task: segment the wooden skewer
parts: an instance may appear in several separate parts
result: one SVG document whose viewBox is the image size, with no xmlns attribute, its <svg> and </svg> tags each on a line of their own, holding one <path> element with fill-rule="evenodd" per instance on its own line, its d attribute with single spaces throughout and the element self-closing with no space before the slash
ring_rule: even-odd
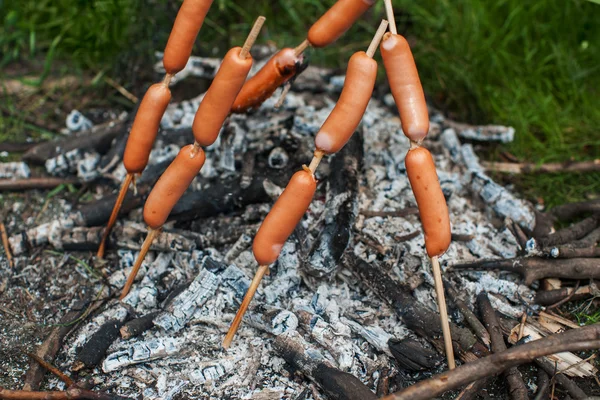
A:
<svg viewBox="0 0 600 400">
<path fill-rule="evenodd" d="M 101 259 L 104 257 L 106 242 L 111 231 L 116 221 L 129 187 L 133 179 L 133 174 L 129 173 L 128 172 L 122 185 L 107 225 L 104 232 L 100 245 L 97 252 L 97 257 Z"/>
<path fill-rule="evenodd" d="M 245 59 L 248 55 L 252 46 L 255 42 L 266 19 L 264 16 L 259 16 L 256 20 L 239 54 L 240 58 Z"/>
<path fill-rule="evenodd" d="M 384 19 L 383 19 L 380 24 L 378 29 L 377 29 L 376 33 L 371 42 L 366 53 L 372 59 L 377 49 L 382 38 L 385 33 L 388 26 L 388 21 Z"/>
<path fill-rule="evenodd" d="M 164 77 L 162 82 L 163 84 L 164 85 L 168 87 L 170 85 L 171 81 L 175 75 L 171 74 L 166 73 Z"/>
<path fill-rule="evenodd" d="M 127 296 L 138 272 L 151 245 L 156 236 L 160 233 L 160 229 L 149 229 L 148 234 L 141 247 L 140 252 L 131 272 L 123 289 L 119 299 L 122 300 Z"/>
<path fill-rule="evenodd" d="M 311 161 L 310 166 L 309 164 L 308 169 L 314 176 L 314 174 L 320 163 L 324 155 L 324 153 L 323 152 L 319 150 L 315 150 L 313 159 Z"/>
<path fill-rule="evenodd" d="M 392 0 L 384 0 L 385 8 L 386 8 L 386 12 L 389 23 L 390 32 L 395 35 L 396 33 L 397 35 L 397 30 L 395 20 L 394 13 L 392 5 Z"/>
<path fill-rule="evenodd" d="M 451 370 L 456 367 L 453 349 L 449 322 L 442 278 L 441 269 L 438 257 L 434 255 L 431 259 L 436 295 L 440 314 L 440 318 L 443 335 L 445 350 L 449 368 Z"/>
<path fill-rule="evenodd" d="M 3 245 L 5 250 L 5 254 L 9 265 L 9 267 L 13 268 L 14 266 L 12 255 L 10 249 L 10 245 L 8 239 L 8 237 L 5 226 L 3 222 L 0 222 L 0 233 L 2 240 Z"/>
<path fill-rule="evenodd" d="M 296 56 L 298 56 L 302 54 L 310 45 L 310 42 L 307 40 L 309 39 L 306 39 L 294 49 Z"/>
<path fill-rule="evenodd" d="M 263 276 L 267 273 L 269 269 L 268 265 L 261 265 L 257 271 L 251 283 L 240 307 L 234 319 L 224 340 L 222 344 L 223 348 L 228 349 L 242 321 L 242 319 L 261 281 Z"/>
</svg>

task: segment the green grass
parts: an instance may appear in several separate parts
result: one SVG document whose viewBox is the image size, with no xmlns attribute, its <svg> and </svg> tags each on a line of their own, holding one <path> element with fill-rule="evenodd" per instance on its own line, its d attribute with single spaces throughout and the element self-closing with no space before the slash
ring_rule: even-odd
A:
<svg viewBox="0 0 600 400">
<path fill-rule="evenodd" d="M 525 2 L 518 0 L 499 0 L 491 3 L 474 0 L 396 0 L 395 5 L 399 31 L 410 39 L 429 100 L 456 119 L 479 123 L 511 124 L 517 131 L 515 144 L 496 146 L 496 151 L 508 151 L 525 161 L 546 162 L 600 158 L 600 23 L 600 5 L 583 0 Z M 144 86 L 152 76 L 153 51 L 163 49 L 180 2 L 163 0 L 42 0 L 34 2 L 18 0 L 0 0 L 0 66 L 8 66 L 25 61 L 38 60 L 38 75 L 43 78 L 59 63 L 77 69 L 105 72 L 128 88 Z M 335 0 L 257 0 L 245 4 L 231 0 L 215 0 L 196 45 L 195 54 L 221 55 L 232 45 L 242 43 L 255 17 L 261 13 L 268 18 L 260 41 L 272 40 L 280 45 L 295 46 L 304 38 L 307 27 Z M 542 197 L 550 205 L 584 198 L 586 194 L 600 192 L 599 174 L 534 176 L 516 177 L 516 186 L 530 198 Z M 372 10 L 335 45 L 310 52 L 312 63 L 342 68 L 352 52 L 366 47 L 383 13 L 383 2 L 379 0 Z"/>
</svg>

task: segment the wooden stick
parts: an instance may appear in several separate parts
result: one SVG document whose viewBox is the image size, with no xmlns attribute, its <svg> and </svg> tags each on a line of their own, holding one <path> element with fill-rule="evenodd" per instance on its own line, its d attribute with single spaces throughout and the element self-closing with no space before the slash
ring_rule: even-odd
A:
<svg viewBox="0 0 600 400">
<path fill-rule="evenodd" d="M 256 20 L 240 52 L 239 57 L 242 59 L 246 59 L 249 53 L 251 48 L 255 42 L 266 19 L 264 16 L 259 16 Z"/>
<path fill-rule="evenodd" d="M 456 367 L 453 349 L 449 322 L 442 278 L 441 270 L 438 257 L 434 255 L 431 259 L 435 288 L 440 316 L 441 325 L 443 334 L 444 344 L 449 369 L 451 370 Z"/>
<path fill-rule="evenodd" d="M 301 55 L 310 45 L 310 42 L 307 40 L 309 39 L 306 39 L 294 49 L 294 51 L 296 55 L 297 56 Z"/>
<path fill-rule="evenodd" d="M 167 73 L 164 77 L 162 83 L 164 86 L 169 87 L 170 84 L 172 79 L 173 79 L 174 75 L 172 74 Z"/>
<path fill-rule="evenodd" d="M 310 166 L 309 164 L 308 169 L 314 176 L 314 174 L 320 163 L 324 155 L 324 153 L 323 152 L 319 150 L 315 150 L 313 159 L 311 161 Z"/>
<path fill-rule="evenodd" d="M 234 319 L 224 340 L 222 345 L 224 349 L 228 349 L 242 321 L 242 319 L 247 310 L 250 303 L 263 277 L 267 272 L 269 268 L 268 265 L 261 265 L 257 271 L 251 283 L 240 307 Z"/>
<path fill-rule="evenodd" d="M 547 355 L 568 351 L 580 351 L 600 348 L 600 324 L 594 324 L 583 328 L 553 335 L 521 345 L 515 346 L 508 350 L 475 360 L 464 364 L 452 371 L 448 371 L 417 383 L 382 399 L 386 400 L 421 400 L 434 398 L 449 390 L 462 386 L 485 377 L 497 374 L 509 368 L 523 364 Z"/>
<path fill-rule="evenodd" d="M 122 300 L 125 298 L 134 282 L 135 278 L 144 259 L 151 246 L 153 241 L 160 231 L 160 227 L 159 229 L 149 229 L 148 234 L 142 245 L 139 255 L 123 289 L 121 295 L 119 299 Z"/>
<path fill-rule="evenodd" d="M 5 250 L 5 254 L 10 268 L 13 268 L 14 266 L 13 260 L 8 239 L 8 237 L 5 226 L 3 222 L 0 222 L 0 233 L 2 240 L 3 245 Z"/>
<path fill-rule="evenodd" d="M 380 24 L 377 30 L 375 35 L 372 40 L 366 52 L 366 53 L 368 57 L 373 58 L 374 55 L 384 34 L 385 34 L 388 24 L 387 20 L 383 19 Z"/>
<path fill-rule="evenodd" d="M 76 179 L 68 178 L 61 178 L 47 177 L 39 178 L 20 179 L 12 180 L 14 179 L 0 179 L 0 192 L 7 191 L 19 191 L 33 189 L 51 189 L 60 185 L 75 184 L 79 183 Z"/>
<path fill-rule="evenodd" d="M 397 29 L 394 14 L 392 3 L 392 0 L 384 0 L 385 7 L 388 21 L 389 21 L 389 28 L 391 33 L 395 35 L 397 34 Z"/>
<path fill-rule="evenodd" d="M 97 257 L 101 259 L 104 257 L 106 242 L 109 235 L 117 219 L 127 192 L 131 183 L 133 179 L 133 174 L 128 173 L 121 187 L 110 217 L 105 230 L 97 252 Z"/>
<path fill-rule="evenodd" d="M 68 376 L 46 361 L 42 358 L 32 353 L 27 353 L 27 355 L 38 363 L 47 370 L 52 373 L 62 381 L 68 386 L 72 386 L 74 383 L 72 379 Z"/>
<path fill-rule="evenodd" d="M 274 108 L 278 109 L 279 108 L 282 106 L 285 100 L 285 99 L 291 88 L 291 84 L 289 82 L 284 85 L 284 86 L 281 94 L 277 102 L 274 106 Z"/>
<path fill-rule="evenodd" d="M 104 77 L 105 82 L 111 86 L 115 89 L 126 98 L 134 104 L 137 104 L 139 101 L 139 99 L 129 91 L 111 78 L 107 76 Z"/>
<path fill-rule="evenodd" d="M 482 166 L 488 171 L 516 174 L 525 173 L 553 173 L 576 172 L 595 172 L 600 171 L 600 159 L 596 159 L 592 160 L 579 162 L 549 163 L 545 164 L 525 163 L 489 162 L 481 162 Z"/>
</svg>

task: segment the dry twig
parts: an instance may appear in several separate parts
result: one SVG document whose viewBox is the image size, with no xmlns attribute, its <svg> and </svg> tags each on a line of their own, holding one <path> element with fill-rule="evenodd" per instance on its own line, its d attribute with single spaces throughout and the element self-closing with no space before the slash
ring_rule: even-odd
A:
<svg viewBox="0 0 600 400">
<path fill-rule="evenodd" d="M 600 323 L 580 329 L 554 335 L 522 345 L 516 346 L 508 350 L 488 356 L 472 362 L 467 363 L 453 370 L 435 376 L 384 398 L 384 400 L 421 400 L 430 399 L 447 391 L 480 379 L 500 373 L 509 368 L 517 366 L 547 355 L 567 351 L 580 351 L 600 348 Z"/>
</svg>

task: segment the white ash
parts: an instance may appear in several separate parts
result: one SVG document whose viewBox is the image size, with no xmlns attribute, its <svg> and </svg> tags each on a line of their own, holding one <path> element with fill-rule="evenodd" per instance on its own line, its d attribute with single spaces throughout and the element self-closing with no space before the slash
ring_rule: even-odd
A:
<svg viewBox="0 0 600 400">
<path fill-rule="evenodd" d="M 168 145 L 164 145 L 161 141 L 158 140 L 150 154 L 148 162 L 148 166 L 156 165 L 165 162 L 173 160 L 177 155 L 180 149 L 178 146 L 172 144 Z M 122 182 L 127 174 L 127 170 L 125 168 L 123 163 L 119 163 L 119 164 L 112 173 L 112 175 L 117 181 Z"/>
<path fill-rule="evenodd" d="M 297 289 L 300 284 L 301 279 L 298 273 L 299 257 L 298 251 L 294 242 L 288 241 L 283 247 L 277 262 L 277 272 L 276 276 L 272 278 L 271 282 L 265 284 L 263 290 L 267 303 L 275 305 L 279 305 L 278 300 L 289 297 L 293 291 Z"/>
<path fill-rule="evenodd" d="M 388 342 L 393 336 L 389 334 L 384 330 L 377 326 L 364 326 L 359 324 L 354 321 L 344 318 L 343 322 L 351 328 L 353 332 L 357 333 L 378 350 L 385 353 L 389 356 L 392 356 L 391 352 L 389 349 Z"/>
<path fill-rule="evenodd" d="M 79 111 L 77 109 L 73 109 L 67 116 L 65 123 L 66 127 L 69 132 L 76 132 L 90 129 L 93 127 L 93 123 Z"/>
<path fill-rule="evenodd" d="M 185 324 L 192 318 L 197 308 L 202 306 L 208 299 L 214 295 L 216 290 L 220 283 L 220 277 L 206 270 L 202 270 L 192 283 L 188 289 L 178 295 L 166 311 L 160 314 L 154 319 L 154 323 L 165 331 L 171 333 L 177 332 L 184 328 Z"/>
<path fill-rule="evenodd" d="M 221 277 L 223 285 L 227 286 L 234 290 L 234 296 L 241 302 L 250 284 L 250 279 L 238 268 L 234 265 L 230 265 L 222 274 Z"/>
<path fill-rule="evenodd" d="M 4 163 L 0 163 L 0 179 L 25 179 L 29 178 L 31 174 L 29 166 L 23 162 L 8 162 Z"/>
<path fill-rule="evenodd" d="M 128 349 L 109 354 L 104 361 L 102 365 L 102 370 L 106 373 L 114 371 L 130 365 L 146 362 L 160 358 L 166 357 L 174 354 L 178 352 L 181 345 L 181 341 L 173 338 L 165 338 L 163 339 L 154 339 L 144 342 L 138 342 L 131 345 Z"/>
</svg>

